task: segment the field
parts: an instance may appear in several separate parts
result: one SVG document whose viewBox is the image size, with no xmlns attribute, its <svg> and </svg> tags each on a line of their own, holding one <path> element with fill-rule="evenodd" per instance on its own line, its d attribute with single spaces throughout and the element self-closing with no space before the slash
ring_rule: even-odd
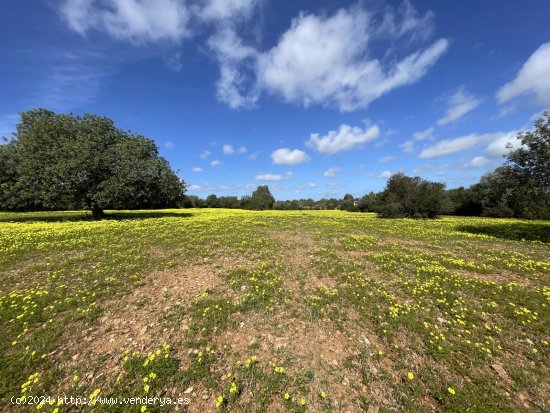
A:
<svg viewBox="0 0 550 413">
<path fill-rule="evenodd" d="M 68 411 L 311 412 L 391 412 L 398 411 L 495 412 L 550 411 L 550 223 L 474 218 L 445 218 L 433 221 L 383 220 L 371 215 L 337 211 L 251 212 L 236 210 L 164 210 L 113 213 L 110 220 L 92 221 L 83 212 L 0 214 L 0 331 L 1 335 L 0 384 L 0 410 L 56 412 Z M 189 404 L 170 407 L 150 404 L 109 406 L 98 398 L 146 397 L 189 397 Z M 56 400 L 57 396 L 88 396 L 94 404 L 76 407 Z M 38 404 L 10 405 L 11 396 L 51 396 Z"/>
</svg>

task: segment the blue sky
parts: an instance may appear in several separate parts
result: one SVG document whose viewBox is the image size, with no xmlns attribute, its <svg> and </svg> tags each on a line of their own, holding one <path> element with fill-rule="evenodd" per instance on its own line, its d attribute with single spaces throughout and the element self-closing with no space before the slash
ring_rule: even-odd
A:
<svg viewBox="0 0 550 413">
<path fill-rule="evenodd" d="M 133 0 L 68 0 L 60 1 L 6 0 L 0 12 L 0 24 L 4 34 L 0 38 L 0 135 L 10 136 L 19 112 L 41 106 L 60 112 L 92 112 L 112 118 L 122 129 L 129 129 L 155 139 L 162 153 L 189 184 L 190 194 L 243 195 L 261 184 L 268 184 L 277 199 L 339 197 L 349 192 L 357 196 L 382 189 L 388 176 L 398 171 L 448 183 L 448 187 L 468 186 L 502 162 L 507 142 L 514 142 L 517 131 L 530 129 L 537 114 L 550 106 L 550 2 L 545 0 L 521 1 L 403 1 Z"/>
</svg>

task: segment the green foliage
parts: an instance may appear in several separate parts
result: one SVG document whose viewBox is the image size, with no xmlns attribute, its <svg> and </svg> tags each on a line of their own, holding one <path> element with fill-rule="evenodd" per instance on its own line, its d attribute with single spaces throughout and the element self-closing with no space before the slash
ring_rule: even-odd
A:
<svg viewBox="0 0 550 413">
<path fill-rule="evenodd" d="M 478 216 L 482 214 L 483 208 L 481 201 L 481 194 L 479 190 L 477 190 L 477 186 L 473 186 L 468 188 L 461 187 L 447 191 L 452 205 L 452 209 L 451 213 L 454 215 L 467 216 Z"/>
<path fill-rule="evenodd" d="M 221 203 L 220 201 L 215 194 L 210 194 L 206 199 L 206 203 L 209 208 L 219 208 L 221 207 Z"/>
<path fill-rule="evenodd" d="M 380 202 L 379 194 L 372 192 L 363 196 L 359 201 L 357 207 L 358 211 L 363 212 L 376 212 Z"/>
<path fill-rule="evenodd" d="M 354 197 L 350 194 L 345 194 L 342 202 L 340 206 L 341 210 L 344 210 L 350 212 L 357 212 L 357 207 L 356 209 L 355 204 Z"/>
<path fill-rule="evenodd" d="M 36 109 L 21 114 L 14 140 L 0 149 L 0 163 L 9 172 L 0 179 L 0 209 L 10 210 L 63 209 L 86 207 L 91 210 L 95 218 L 100 217 L 106 208 L 115 209 L 156 208 L 178 205 L 185 190 L 185 183 L 171 170 L 167 161 L 158 155 L 158 149 L 152 140 L 117 128 L 111 119 L 91 114 L 76 117 L 71 114 L 59 114 L 43 109 Z"/>
<path fill-rule="evenodd" d="M 445 184 L 425 180 L 419 177 L 410 177 L 406 176 L 402 173 L 398 173 L 389 178 L 385 189 L 380 195 L 380 205 L 378 208 L 379 216 L 385 218 L 436 218 L 437 216 L 446 212 L 450 209 L 450 204 L 445 189 Z"/>
<path fill-rule="evenodd" d="M 272 209 L 275 202 L 275 200 L 269 189 L 268 185 L 261 185 L 254 191 L 250 197 L 243 197 L 241 200 L 241 206 L 243 209 L 258 210 L 268 210 Z"/>
</svg>

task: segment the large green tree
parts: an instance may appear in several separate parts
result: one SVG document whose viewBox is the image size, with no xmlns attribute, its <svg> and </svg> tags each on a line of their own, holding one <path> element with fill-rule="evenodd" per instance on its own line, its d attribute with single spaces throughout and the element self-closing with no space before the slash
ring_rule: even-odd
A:
<svg viewBox="0 0 550 413">
<path fill-rule="evenodd" d="M 243 209 L 262 210 L 268 210 L 273 209 L 274 204 L 275 200 L 269 189 L 268 185 L 261 185 L 254 191 L 250 197 L 244 197 L 241 201 L 241 205 Z"/>
<path fill-rule="evenodd" d="M 550 112 L 546 112 L 535 123 L 535 128 L 531 131 L 519 133 L 517 138 L 521 143 L 520 147 L 509 152 L 505 164 L 482 177 L 479 183 L 470 188 L 472 195 L 481 203 L 482 215 L 496 217 L 515 217 L 531 219 L 550 219 Z"/>
<path fill-rule="evenodd" d="M 158 149 L 152 140 L 116 127 L 113 121 L 105 117 L 89 114 L 74 116 L 70 114 L 58 114 L 42 108 L 22 113 L 13 141 L 1 147 L 0 155 L 1 169 L 7 168 L 10 176 L 0 179 L 0 209 L 47 209 L 86 208 L 92 211 L 94 218 L 103 217 L 103 210 L 108 208 L 119 209 L 152 208 L 175 206 L 182 198 L 186 185 L 172 170 L 166 160 L 159 156 Z"/>
<path fill-rule="evenodd" d="M 445 191 L 445 183 L 434 182 L 417 177 L 410 177 L 406 176 L 401 172 L 390 177 L 387 182 L 385 189 L 379 196 L 379 204 L 377 208 L 380 217 L 389 218 L 401 218 L 405 217 L 416 218 L 435 218 L 439 215 L 448 212 L 451 207 L 448 197 Z"/>
<path fill-rule="evenodd" d="M 522 145 L 508 154 L 506 164 L 497 170 L 507 187 L 508 204 L 517 217 L 550 219 L 550 112 L 546 111 L 535 123 L 535 128 L 531 131 L 521 133 L 517 136 Z"/>
</svg>

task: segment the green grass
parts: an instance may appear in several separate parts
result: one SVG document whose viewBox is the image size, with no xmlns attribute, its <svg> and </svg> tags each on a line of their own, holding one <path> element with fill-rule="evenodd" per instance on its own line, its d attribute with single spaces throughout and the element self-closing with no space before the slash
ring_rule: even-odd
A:
<svg viewBox="0 0 550 413">
<path fill-rule="evenodd" d="M 157 397 L 189 397 L 188 411 L 246 412 L 362 411 L 374 405 L 381 411 L 548 411 L 550 382 L 550 251 L 548 222 L 473 218 L 444 218 L 436 221 L 380 220 L 373 215 L 330 211 L 313 211 L 166 210 L 160 211 L 112 211 L 104 221 L 92 221 L 84 212 L 0 213 L 0 334 L 0 409 L 8 411 L 35 411 L 36 405 L 10 405 L 11 396 L 40 396 Z M 41 405 L 40 411 L 71 411 L 70 405 Z M 112 411 L 113 407 L 99 402 L 83 410 Z M 140 411 L 143 406 L 117 405 L 117 411 Z M 157 404 L 147 406 L 146 411 L 172 411 Z"/>
</svg>

